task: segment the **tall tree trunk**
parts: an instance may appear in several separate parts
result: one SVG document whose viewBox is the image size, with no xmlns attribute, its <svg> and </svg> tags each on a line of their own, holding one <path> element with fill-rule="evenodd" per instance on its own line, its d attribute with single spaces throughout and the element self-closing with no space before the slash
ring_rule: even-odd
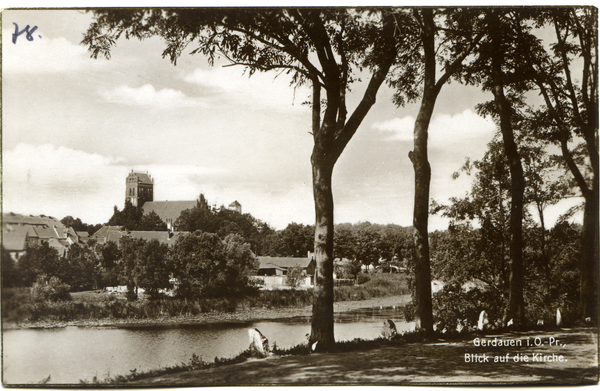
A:
<svg viewBox="0 0 600 391">
<path fill-rule="evenodd" d="M 415 176 L 415 186 L 413 220 L 414 234 L 414 249 L 413 256 L 415 268 L 415 283 L 414 298 L 416 329 L 422 329 L 428 332 L 433 332 L 433 322 L 431 288 L 431 278 L 428 237 L 428 224 L 431 169 L 428 160 L 428 129 L 435 103 L 439 90 L 436 86 L 435 79 L 435 68 L 434 25 L 431 9 L 422 10 L 423 28 L 422 37 L 425 55 L 425 67 L 423 95 L 414 128 L 414 151 L 409 152 L 409 157 L 413 165 Z"/>
<path fill-rule="evenodd" d="M 423 329 L 431 333 L 433 326 L 431 287 L 431 279 L 428 236 L 428 214 L 431 171 L 427 156 L 427 126 L 424 122 L 423 116 L 420 112 L 414 127 L 414 151 L 409 154 L 415 173 L 415 187 L 413 220 L 414 234 L 414 251 L 413 255 L 415 264 L 415 286 L 414 297 L 416 329 Z"/>
<path fill-rule="evenodd" d="M 500 129 L 502 134 L 505 152 L 508 161 L 511 178 L 511 203 L 510 226 L 510 249 L 509 272 L 509 300 L 507 309 L 504 317 L 506 321 L 512 319 L 516 328 L 522 327 L 524 321 L 523 274 L 523 233 L 522 229 L 523 211 L 524 177 L 523 170 L 515 139 L 512 123 L 512 110 L 504 94 L 502 66 L 504 60 L 501 42 L 501 37 L 499 37 L 500 27 L 498 16 L 494 13 L 491 21 L 496 25 L 492 27 L 492 48 L 493 52 L 492 59 L 492 90 L 494 95 L 496 108 L 500 119 Z"/>
<path fill-rule="evenodd" d="M 316 145 L 312 157 L 313 190 L 315 203 L 315 251 L 316 265 L 310 343 L 318 342 L 319 350 L 326 350 L 335 343 L 334 335 L 333 306 L 334 285 L 333 276 L 333 255 L 334 211 L 332 188 L 332 174 L 334 163 L 323 157 Z"/>
<path fill-rule="evenodd" d="M 317 52 L 325 74 L 325 88 L 327 96 L 327 104 L 320 127 L 320 87 L 316 74 L 313 78 L 313 102 L 312 121 L 314 146 L 311 158 L 313 181 L 313 191 L 315 203 L 315 253 L 316 263 L 314 295 L 310 342 L 318 342 L 318 350 L 326 350 L 335 343 L 333 325 L 333 249 L 334 227 L 334 207 L 332 191 L 332 174 L 335 163 L 375 102 L 377 92 L 384 80 L 396 56 L 395 37 L 395 20 L 391 14 L 384 16 L 383 23 L 381 49 L 383 55 L 380 66 L 373 72 L 362 99 L 350 117 L 346 122 L 345 94 L 347 81 L 336 62 L 329 44 L 323 45 L 328 40 L 325 27 L 315 14 L 309 12 L 309 16 L 314 23 L 306 27 L 314 35 L 313 40 L 318 46 Z"/>
<path fill-rule="evenodd" d="M 580 285 L 580 307 L 581 315 L 584 319 L 589 318 L 592 323 L 597 325 L 599 321 L 598 316 L 598 302 L 599 270 L 598 265 L 599 255 L 598 251 L 599 245 L 598 217 L 599 209 L 598 178 L 595 174 L 592 187 L 585 199 L 585 204 L 581 242 Z"/>
</svg>

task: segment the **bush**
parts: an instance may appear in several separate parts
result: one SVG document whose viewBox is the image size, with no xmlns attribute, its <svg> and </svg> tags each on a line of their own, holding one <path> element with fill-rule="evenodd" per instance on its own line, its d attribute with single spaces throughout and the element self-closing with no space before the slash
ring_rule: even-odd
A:
<svg viewBox="0 0 600 391">
<path fill-rule="evenodd" d="M 370 281 L 371 278 L 370 278 L 369 274 L 367 274 L 362 272 L 358 274 L 356 280 L 357 280 L 357 284 L 361 285 L 366 283 Z"/>
<path fill-rule="evenodd" d="M 301 266 L 293 266 L 289 268 L 288 268 L 286 276 L 285 284 L 290 287 L 293 288 L 297 288 L 300 284 L 301 286 L 302 281 L 305 276 L 305 274 Z"/>
<path fill-rule="evenodd" d="M 448 333 L 456 332 L 457 325 L 460 324 L 469 328 L 476 327 L 479 317 L 480 312 L 485 310 L 491 325 L 501 320 L 503 304 L 501 296 L 489 290 L 474 289 L 466 291 L 460 286 L 456 284 L 448 284 L 441 290 L 433 294 L 433 312 L 434 320 L 437 330 L 441 330 L 446 329 Z"/>
<path fill-rule="evenodd" d="M 285 307 L 297 307 L 311 305 L 312 303 L 313 293 L 312 288 L 308 290 L 286 290 L 264 291 L 260 291 L 254 296 L 246 298 L 244 302 L 244 306 L 251 307 L 276 308 Z"/>
<path fill-rule="evenodd" d="M 409 303 L 405 305 L 404 310 L 404 317 L 406 322 L 411 322 L 415 320 L 415 308 L 413 303 Z"/>
<path fill-rule="evenodd" d="M 31 289 L 31 293 L 33 300 L 39 302 L 48 300 L 49 301 L 67 301 L 71 300 L 70 291 L 70 286 L 64 283 L 58 278 L 53 276 L 49 278 L 45 275 L 39 275 L 37 278 Z"/>
<path fill-rule="evenodd" d="M 338 286 L 334 287 L 334 301 L 365 300 L 375 297 L 402 295 L 410 294 L 405 275 L 393 274 L 370 274 L 369 280 L 361 285 L 355 286 Z M 359 274 L 359 280 L 364 274 Z"/>
</svg>

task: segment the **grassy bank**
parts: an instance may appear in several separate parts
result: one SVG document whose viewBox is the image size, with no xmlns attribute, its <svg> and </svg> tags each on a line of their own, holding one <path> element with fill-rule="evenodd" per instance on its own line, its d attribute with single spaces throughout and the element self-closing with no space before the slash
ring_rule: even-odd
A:
<svg viewBox="0 0 600 391">
<path fill-rule="evenodd" d="M 127 375 L 119 375 L 102 379 L 95 378 L 90 380 L 81 380 L 79 384 L 86 385 L 115 385 L 131 383 L 146 379 L 155 378 L 167 375 L 191 371 L 211 369 L 243 362 L 250 358 L 262 358 L 255 352 L 248 349 L 232 358 L 215 358 L 215 362 L 206 362 L 194 354 L 188 362 L 148 371 L 141 371 L 133 370 Z M 346 353 L 370 350 L 381 347 L 392 346 L 399 346 L 414 342 L 421 342 L 436 339 L 437 335 L 426 337 L 424 333 L 415 331 L 397 335 L 391 339 L 387 339 L 382 337 L 371 340 L 356 339 L 352 341 L 346 341 L 338 342 L 327 352 L 332 353 Z M 287 356 L 308 355 L 313 353 L 308 344 L 301 344 L 287 349 L 273 348 L 271 355 L 282 357 Z"/>
<path fill-rule="evenodd" d="M 2 296 L 2 316 L 4 321 L 16 323 L 33 322 L 60 322 L 111 319 L 154 319 L 174 317 L 192 317 L 208 313 L 232 313 L 239 309 L 268 309 L 305 307 L 312 304 L 312 291 L 294 290 L 260 291 L 243 298 L 206 298 L 193 301 L 166 297 L 155 300 L 142 299 L 128 302 L 122 295 L 113 295 L 100 291 L 71 293 L 72 301 L 34 301 L 28 288 L 3 289 Z M 381 297 L 409 294 L 405 276 L 394 274 L 370 274 L 368 280 L 360 285 L 335 287 L 334 296 L 337 302 L 345 301 L 364 300 Z"/>
</svg>

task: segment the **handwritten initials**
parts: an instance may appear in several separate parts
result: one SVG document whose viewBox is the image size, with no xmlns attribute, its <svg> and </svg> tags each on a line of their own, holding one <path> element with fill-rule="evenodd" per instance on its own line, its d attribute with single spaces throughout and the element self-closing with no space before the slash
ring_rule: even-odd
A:
<svg viewBox="0 0 600 391">
<path fill-rule="evenodd" d="M 16 44 L 17 40 L 18 37 L 24 33 L 26 34 L 26 39 L 29 41 L 33 41 L 34 37 L 32 35 L 38 27 L 34 26 L 30 31 L 30 27 L 28 24 L 23 30 L 19 31 L 19 28 L 17 24 L 13 22 L 15 26 L 15 31 L 12 35 L 12 40 L 13 44 Z"/>
</svg>

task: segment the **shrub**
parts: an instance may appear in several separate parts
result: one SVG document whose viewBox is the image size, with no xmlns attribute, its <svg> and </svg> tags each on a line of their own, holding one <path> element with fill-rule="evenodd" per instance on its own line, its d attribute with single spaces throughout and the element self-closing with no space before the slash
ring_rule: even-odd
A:
<svg viewBox="0 0 600 391">
<path fill-rule="evenodd" d="M 357 280 L 357 284 L 362 285 L 360 284 L 364 284 L 370 281 L 371 278 L 370 278 L 369 274 L 363 273 L 362 272 L 358 274 L 356 280 Z"/>
<path fill-rule="evenodd" d="M 474 289 L 466 291 L 460 286 L 456 284 L 448 284 L 441 290 L 433 294 L 433 309 L 434 323 L 439 331 L 445 329 L 450 333 L 455 332 L 459 322 L 464 326 L 471 328 L 476 326 L 478 321 L 480 312 L 485 310 L 488 315 L 491 324 L 500 320 L 503 305 L 501 296 L 489 290 Z"/>
<path fill-rule="evenodd" d="M 415 320 L 415 308 L 413 303 L 409 303 L 405 305 L 404 310 L 404 317 L 406 322 L 411 322 Z"/>
<path fill-rule="evenodd" d="M 53 276 L 49 278 L 45 275 L 39 275 L 37 278 L 31 289 L 31 294 L 34 301 L 64 301 L 71 300 L 70 291 L 70 286 L 64 283 L 58 278 Z"/>
<path fill-rule="evenodd" d="M 363 300 L 369 299 L 375 297 L 380 297 L 394 295 L 402 295 L 409 294 L 406 278 L 406 276 L 397 274 L 370 274 L 370 279 L 362 285 L 354 286 L 336 286 L 334 289 L 334 301 Z M 362 274 L 360 274 L 359 279 Z"/>
<path fill-rule="evenodd" d="M 287 271 L 285 283 L 292 288 L 296 288 L 301 284 L 304 277 L 305 276 L 302 267 L 298 266 L 291 266 L 293 267 L 289 267 Z"/>
</svg>

